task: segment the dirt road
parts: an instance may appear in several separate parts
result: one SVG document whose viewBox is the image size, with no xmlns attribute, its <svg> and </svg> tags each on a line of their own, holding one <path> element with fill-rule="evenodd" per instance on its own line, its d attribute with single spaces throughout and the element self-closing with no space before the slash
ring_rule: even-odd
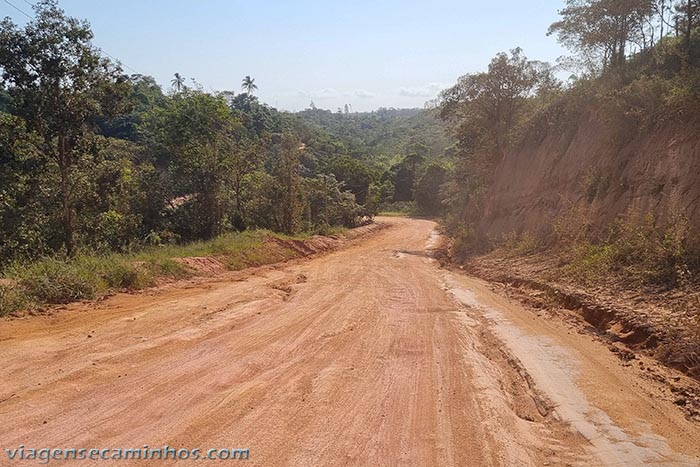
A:
<svg viewBox="0 0 700 467">
<path fill-rule="evenodd" d="M 178 448 L 249 448 L 249 460 L 232 462 L 260 466 L 357 466 L 700 465 L 700 427 L 685 420 L 677 408 L 654 397 L 654 383 L 639 377 L 601 344 L 561 323 L 547 321 L 492 292 L 486 283 L 440 269 L 427 253 L 436 240 L 432 221 L 380 218 L 391 227 L 339 251 L 300 262 L 229 275 L 216 281 L 136 295 L 117 295 L 99 304 L 78 304 L 52 316 L 0 321 L 0 465 L 36 465 L 36 461 L 9 462 L 5 448 L 128 448 L 172 446 Z M 121 460 L 107 465 L 172 465 L 172 461 L 150 462 Z M 177 465 L 224 465 L 228 462 L 200 460 Z M 85 465 L 75 461 L 50 461 L 50 465 Z"/>
</svg>

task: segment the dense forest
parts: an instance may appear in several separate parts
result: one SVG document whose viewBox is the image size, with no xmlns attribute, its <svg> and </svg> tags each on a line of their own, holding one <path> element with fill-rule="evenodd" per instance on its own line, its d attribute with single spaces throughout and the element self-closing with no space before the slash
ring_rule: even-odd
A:
<svg viewBox="0 0 700 467">
<path fill-rule="evenodd" d="M 349 156 L 332 158 L 325 170 L 334 173 L 350 187 L 357 186 L 358 180 L 352 178 L 348 172 L 348 165 L 362 167 L 357 161 L 361 161 L 367 169 L 367 180 L 361 185 L 367 187 L 374 196 L 373 206 L 379 205 L 382 210 L 395 210 L 407 213 L 437 216 L 442 211 L 440 190 L 452 165 L 452 160 L 449 156 L 454 140 L 447 132 L 448 126 L 441 120 L 437 109 L 382 109 L 367 113 L 351 113 L 340 109 L 336 112 L 317 109 L 312 103 L 312 107 L 295 115 L 310 127 L 330 135 L 343 143 Z"/>
<path fill-rule="evenodd" d="M 66 16 L 55 0 L 45 0 L 35 5 L 35 19 L 20 28 L 7 17 L 0 25 L 0 158 L 0 265 L 51 255 L 75 256 L 76 252 L 132 251 L 148 246 L 210 239 L 227 232 L 261 228 L 286 233 L 322 231 L 333 226 L 353 227 L 373 216 L 382 203 L 413 202 L 413 185 L 438 152 L 435 144 L 447 145 L 437 129 L 442 123 L 418 110 L 385 110 L 363 114 L 336 114 L 315 109 L 294 114 L 277 110 L 257 100 L 255 79 L 245 76 L 240 91 L 207 92 L 195 81 L 175 73 L 169 89 L 163 90 L 151 76 L 125 74 L 118 63 L 106 58 L 91 42 L 93 35 L 88 23 Z"/>
</svg>

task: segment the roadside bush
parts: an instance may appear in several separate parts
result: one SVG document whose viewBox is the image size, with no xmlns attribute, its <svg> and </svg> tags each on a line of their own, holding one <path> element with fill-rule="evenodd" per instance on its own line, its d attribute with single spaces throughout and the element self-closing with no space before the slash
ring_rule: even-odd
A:
<svg viewBox="0 0 700 467">
<path fill-rule="evenodd" d="M 321 226 L 333 226 L 337 225 L 350 228 L 359 225 L 363 212 L 362 206 L 358 205 L 353 194 L 343 190 L 344 184 L 331 175 L 320 175 L 311 179 L 305 179 L 304 184 L 307 200 L 307 212 L 305 218 L 307 225 L 305 230 L 313 230 Z"/>
<path fill-rule="evenodd" d="M 0 284 L 0 317 L 20 310 L 29 305 L 29 299 L 20 289 L 13 285 Z"/>
<path fill-rule="evenodd" d="M 102 279 L 107 288 L 114 289 L 141 289 L 149 286 L 154 283 L 154 279 L 147 269 L 134 263 L 129 256 L 121 257 L 115 255 L 109 255 L 105 256 L 85 256 L 76 258 L 75 265 L 80 271 L 92 271 Z"/>
<path fill-rule="evenodd" d="M 567 201 L 568 207 L 553 221 L 553 229 L 557 242 L 561 245 L 571 246 L 583 241 L 590 233 L 592 223 L 589 211 L 582 206 L 574 206 L 573 203 Z"/>
<path fill-rule="evenodd" d="M 515 256 L 524 255 L 535 252 L 538 249 L 539 245 L 535 237 L 531 234 L 529 232 L 519 235 L 515 232 L 508 233 L 510 234 L 505 235 L 501 244 L 501 248 L 511 255 Z"/>
<path fill-rule="evenodd" d="M 608 237 L 603 241 L 594 243 L 587 240 L 579 239 L 575 242 L 561 244 L 567 248 L 565 255 L 566 269 L 571 275 L 584 280 L 594 280 L 610 274 L 614 274 L 635 282 L 672 289 L 697 281 L 699 269 L 696 256 L 699 250 L 698 244 L 688 232 L 688 223 L 686 219 L 673 219 L 665 225 L 657 225 L 653 217 L 647 216 L 640 219 L 619 220 L 609 228 Z"/>
<path fill-rule="evenodd" d="M 92 271 L 85 268 L 81 268 L 73 262 L 56 259 L 46 258 L 19 268 L 13 267 L 9 275 L 18 279 L 18 283 L 27 294 L 39 302 L 50 304 L 63 304 L 85 299 L 95 298 L 100 291 L 104 291 L 106 287 L 105 281 Z"/>
<path fill-rule="evenodd" d="M 596 245 L 585 241 L 581 241 L 571 246 L 570 250 L 570 256 L 564 269 L 571 276 L 583 282 L 590 282 L 600 278 L 610 273 L 614 268 L 615 248 L 610 245 Z"/>
<path fill-rule="evenodd" d="M 450 233 L 453 239 L 453 242 L 450 253 L 453 258 L 458 262 L 460 262 L 464 260 L 476 250 L 477 242 L 474 230 L 468 226 L 463 226 Z"/>
</svg>

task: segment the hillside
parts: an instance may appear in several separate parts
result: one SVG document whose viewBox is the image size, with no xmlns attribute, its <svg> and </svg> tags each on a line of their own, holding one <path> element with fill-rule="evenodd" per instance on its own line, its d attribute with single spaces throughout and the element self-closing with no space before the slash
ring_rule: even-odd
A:
<svg viewBox="0 0 700 467">
<path fill-rule="evenodd" d="M 356 113 L 334 113 L 328 110 L 308 109 L 295 114 L 305 123 L 313 127 L 324 131 L 348 143 L 356 154 L 370 154 L 372 159 L 386 167 L 399 162 L 403 156 L 409 154 L 416 145 L 420 145 L 424 150 L 427 157 L 433 159 L 442 157 L 451 142 L 446 132 L 447 126 L 439 118 L 435 109 L 380 109 L 374 112 Z"/>
<path fill-rule="evenodd" d="M 574 54 L 563 62 L 577 71 L 564 83 L 556 78 L 559 67 L 528 59 L 520 48 L 496 55 L 485 71 L 465 75 L 441 94 L 440 113 L 458 140 L 455 168 L 443 188 L 446 230 L 452 235 L 451 258 L 461 266 L 484 279 L 507 285 L 508 293 L 546 313 L 566 320 L 579 319 L 625 361 L 635 360 L 641 352 L 698 379 L 700 375 L 700 32 L 700 6 L 696 2 L 668 3 L 623 2 L 593 1 L 567 1 L 560 20 L 548 29 Z M 695 415 L 700 405 L 683 400 L 679 404 Z M 609 28 L 613 24 L 627 24 L 623 29 Z M 668 30 L 669 17 L 677 26 Z"/>
<path fill-rule="evenodd" d="M 479 222 L 479 230 L 495 240 L 512 233 L 534 235 L 539 241 L 548 242 L 554 240 L 556 223 L 561 220 L 573 223 L 577 214 L 580 225 L 569 225 L 571 229 L 582 228 L 582 234 L 600 235 L 618 219 L 651 216 L 658 226 L 686 219 L 694 230 L 700 228 L 700 126 L 673 122 L 663 124 L 650 131 L 636 126 L 634 119 L 622 117 L 612 122 L 604 117 L 600 108 L 586 111 L 566 128 L 554 127 L 530 132 L 518 147 L 509 152 L 496 169 L 493 183 L 486 198 L 483 215 Z M 632 128 L 627 134 L 621 135 L 619 128 Z"/>
</svg>

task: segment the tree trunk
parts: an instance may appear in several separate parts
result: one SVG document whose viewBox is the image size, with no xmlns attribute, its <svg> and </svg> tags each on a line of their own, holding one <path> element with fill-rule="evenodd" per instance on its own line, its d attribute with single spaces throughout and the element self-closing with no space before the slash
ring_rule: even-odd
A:
<svg viewBox="0 0 700 467">
<path fill-rule="evenodd" d="M 660 13 L 661 20 L 660 25 L 660 34 L 659 43 L 663 42 L 664 35 L 665 13 L 665 8 L 666 2 L 665 0 L 661 2 Z"/>
<path fill-rule="evenodd" d="M 233 220 L 233 225 L 236 230 L 241 231 L 246 230 L 246 225 L 244 219 L 244 215 L 243 211 L 241 191 L 242 179 L 242 174 L 236 173 L 234 180 L 234 186 L 236 194 L 236 200 L 235 198 L 236 206 L 236 210 L 235 217 Z"/>
<path fill-rule="evenodd" d="M 694 14 L 693 9 L 693 0 L 687 0 L 687 16 L 686 39 L 686 49 L 688 57 L 690 59 L 691 37 L 692 37 L 693 21 Z"/>
<path fill-rule="evenodd" d="M 70 167 L 68 151 L 66 147 L 66 141 L 64 136 L 59 136 L 58 141 L 59 145 L 58 152 L 58 162 L 61 180 L 60 181 L 62 200 L 62 219 L 64 234 L 64 245 L 68 256 L 71 257 L 74 255 L 74 231 L 72 206 L 70 189 L 69 172 Z"/>
</svg>

